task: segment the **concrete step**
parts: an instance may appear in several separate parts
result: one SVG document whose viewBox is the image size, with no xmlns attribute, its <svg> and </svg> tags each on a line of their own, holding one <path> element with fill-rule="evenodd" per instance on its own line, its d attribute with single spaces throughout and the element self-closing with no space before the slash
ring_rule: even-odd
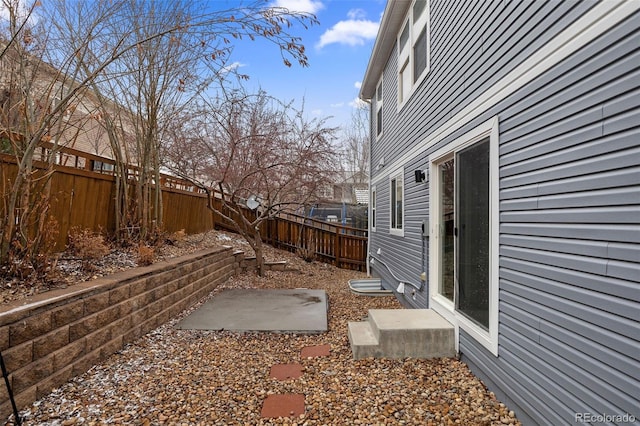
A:
<svg viewBox="0 0 640 426">
<path fill-rule="evenodd" d="M 407 357 L 418 358 L 450 357 L 455 356 L 455 331 L 452 325 L 434 311 L 427 309 L 400 309 L 396 310 L 384 309 L 371 309 L 367 321 L 358 323 L 353 322 L 349 323 L 349 337 L 354 359 L 369 357 L 381 357 L 398 359 Z"/>
<path fill-rule="evenodd" d="M 351 347 L 354 359 L 359 359 L 371 357 L 381 357 L 382 353 L 378 344 L 378 340 L 373 333 L 369 322 L 348 322 L 348 338 L 351 343 Z"/>
</svg>

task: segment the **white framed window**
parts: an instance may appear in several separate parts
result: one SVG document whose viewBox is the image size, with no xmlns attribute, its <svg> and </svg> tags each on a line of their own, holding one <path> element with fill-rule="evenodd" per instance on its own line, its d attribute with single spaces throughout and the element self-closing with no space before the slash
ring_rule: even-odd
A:
<svg viewBox="0 0 640 426">
<path fill-rule="evenodd" d="M 430 212 L 429 266 L 430 298 L 432 308 L 454 324 L 457 332 L 461 328 L 494 354 L 498 355 L 498 243 L 499 224 L 498 185 L 498 117 L 492 119 L 433 153 L 429 158 L 430 174 L 429 200 Z"/>
<path fill-rule="evenodd" d="M 370 225 L 371 231 L 376 231 L 376 212 L 377 194 L 376 187 L 372 186 L 371 190 L 370 209 Z"/>
<path fill-rule="evenodd" d="M 403 106 L 416 88 L 429 72 L 430 60 L 430 7 L 429 0 L 413 0 L 404 24 L 397 40 L 398 46 L 398 103 L 399 109 Z"/>
<path fill-rule="evenodd" d="M 382 76 L 378 84 L 376 90 L 376 133 L 376 137 L 379 138 L 382 136 L 383 128 L 383 81 Z"/>
<path fill-rule="evenodd" d="M 389 178 L 390 202 L 390 233 L 395 235 L 404 236 L 404 169 L 400 169 L 396 172 L 391 174 Z"/>
<path fill-rule="evenodd" d="M 403 104 L 405 100 L 409 98 L 412 89 L 411 74 L 410 66 L 408 58 L 402 63 L 400 70 L 399 79 L 399 89 L 400 103 Z"/>
</svg>

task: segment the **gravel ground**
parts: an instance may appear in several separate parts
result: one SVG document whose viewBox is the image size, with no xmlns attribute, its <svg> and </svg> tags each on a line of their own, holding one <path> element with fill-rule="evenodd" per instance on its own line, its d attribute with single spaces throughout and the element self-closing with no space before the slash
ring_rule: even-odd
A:
<svg viewBox="0 0 640 426">
<path fill-rule="evenodd" d="M 197 306 L 143 337 L 35 403 L 20 414 L 25 425 L 119 424 L 146 425 L 168 424 L 177 425 L 251 425 L 284 424 L 291 425 L 402 424 L 413 425 L 460 424 L 465 425 L 520 424 L 512 412 L 495 398 L 461 361 L 453 359 L 416 360 L 352 359 L 347 336 L 347 321 L 363 320 L 369 308 L 401 308 L 394 297 L 366 297 L 353 295 L 347 288 L 348 279 L 365 277 L 362 273 L 342 270 L 320 263 L 307 263 L 288 253 L 269 249 L 266 257 L 288 260 L 291 271 L 270 272 L 263 278 L 251 274 L 235 277 L 211 293 L 209 298 L 226 288 L 288 288 L 303 287 L 325 289 L 329 297 L 329 332 L 318 335 L 251 333 L 240 334 L 225 332 L 177 330 L 173 326 Z M 298 418 L 262 419 L 260 415 L 262 404 L 268 394 L 301 393 L 305 395 L 306 412 Z M 271 365 L 299 362 L 303 367 L 303 376 L 287 382 L 268 377 Z M 331 344 L 330 357 L 301 359 L 300 351 L 304 346 Z M 242 244 L 226 240 L 225 244 Z"/>
</svg>

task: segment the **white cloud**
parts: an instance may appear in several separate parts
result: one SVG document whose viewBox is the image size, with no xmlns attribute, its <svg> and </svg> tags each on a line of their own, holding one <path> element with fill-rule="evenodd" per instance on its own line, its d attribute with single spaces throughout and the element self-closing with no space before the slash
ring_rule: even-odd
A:
<svg viewBox="0 0 640 426">
<path fill-rule="evenodd" d="M 354 83 L 354 87 L 357 89 L 360 89 L 362 85 L 362 82 L 361 81 L 357 81 Z"/>
<path fill-rule="evenodd" d="M 367 106 L 368 104 L 364 101 L 359 98 L 354 98 L 353 100 L 349 102 L 349 106 L 353 107 L 354 108 L 363 108 Z"/>
<path fill-rule="evenodd" d="M 330 104 L 330 107 L 333 108 L 340 108 L 344 106 L 344 102 L 340 102 L 338 103 Z"/>
<path fill-rule="evenodd" d="M 313 109 L 311 112 L 312 115 L 317 116 L 323 116 L 323 110 L 321 109 Z"/>
<path fill-rule="evenodd" d="M 378 32 L 379 22 L 364 19 L 365 13 L 362 9 L 351 9 L 347 15 L 349 19 L 337 22 L 334 26 L 322 34 L 319 41 L 316 45 L 317 49 L 333 43 L 337 43 L 346 44 L 352 46 L 362 45 L 369 40 L 374 40 Z"/>
<path fill-rule="evenodd" d="M 316 0 L 275 0 L 272 4 L 272 6 L 285 8 L 293 12 L 304 12 L 314 14 L 318 14 L 316 13 L 325 7 L 322 1 Z"/>
<path fill-rule="evenodd" d="M 366 17 L 366 13 L 367 12 L 362 9 L 351 9 L 347 14 L 348 18 L 354 20 L 364 19 Z"/>
<path fill-rule="evenodd" d="M 222 73 L 227 73 L 235 71 L 239 68 L 246 66 L 247 65 L 237 61 L 223 67 L 222 69 Z"/>
</svg>

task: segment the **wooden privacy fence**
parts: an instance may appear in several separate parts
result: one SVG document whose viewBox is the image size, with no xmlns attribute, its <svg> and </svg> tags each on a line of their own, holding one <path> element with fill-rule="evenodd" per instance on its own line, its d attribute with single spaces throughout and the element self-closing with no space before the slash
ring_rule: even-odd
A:
<svg viewBox="0 0 640 426">
<path fill-rule="evenodd" d="M 57 225 L 56 248 L 62 251 L 66 246 L 69 233 L 73 227 L 115 233 L 115 193 L 114 160 L 67 148 L 62 148 L 50 180 L 51 189 L 50 216 L 55 219 Z M 316 259 L 342 268 L 366 270 L 367 231 L 311 219 L 293 214 L 281 214 L 264 222 L 261 229 L 261 236 L 265 242 L 275 247 L 293 252 L 302 250 L 311 252 Z M 163 230 L 170 233 L 182 230 L 189 234 L 204 232 L 218 227 L 236 232 L 232 225 L 207 208 L 208 196 L 188 181 L 162 173 L 161 180 L 163 203 Z M 11 185 L 17 173 L 16 157 L 0 153 L 0 196 L 8 198 Z M 129 166 L 129 174 L 133 179 L 137 174 L 136 166 Z M 46 163 L 35 161 L 35 168 L 46 170 Z M 218 209 L 222 209 L 222 200 L 214 199 L 213 205 Z M 256 214 L 248 209 L 244 213 L 249 217 Z M 48 148 L 44 145 L 42 158 Z"/>
<path fill-rule="evenodd" d="M 115 179 L 111 170 L 92 170 L 91 164 L 99 163 L 97 167 L 101 168 L 114 162 L 108 159 L 78 152 L 78 155 L 84 155 L 79 168 L 59 165 L 52 166 L 54 171 L 50 178 L 50 202 L 48 214 L 54 219 L 57 233 L 55 237 L 56 249 L 61 251 L 65 248 L 70 230 L 75 227 L 111 233 L 115 233 Z M 214 218 L 212 213 L 207 207 L 207 199 L 206 195 L 180 189 L 163 184 L 162 192 L 163 200 L 164 231 L 174 232 L 184 229 L 186 233 L 203 232 L 214 228 Z M 10 189 L 18 168 L 13 157 L 2 154 L 0 158 L 0 194 L 4 199 L 9 196 Z M 42 170 L 46 169 L 46 164 L 37 161 L 33 163 L 36 168 Z M 2 209 L 7 204 L 3 202 Z M 90 164 L 87 168 L 85 162 Z"/>
<path fill-rule="evenodd" d="M 317 260 L 334 265 L 341 268 L 364 271 L 366 267 L 367 239 L 367 230 L 349 227 L 308 218 L 299 215 L 287 213 L 281 213 L 276 217 L 268 219 L 262 224 L 260 231 L 262 239 L 273 247 L 290 251 L 304 253 Z M 230 224 L 222 220 L 217 220 L 216 227 L 234 230 Z M 247 215 L 253 214 L 247 211 Z"/>
</svg>

